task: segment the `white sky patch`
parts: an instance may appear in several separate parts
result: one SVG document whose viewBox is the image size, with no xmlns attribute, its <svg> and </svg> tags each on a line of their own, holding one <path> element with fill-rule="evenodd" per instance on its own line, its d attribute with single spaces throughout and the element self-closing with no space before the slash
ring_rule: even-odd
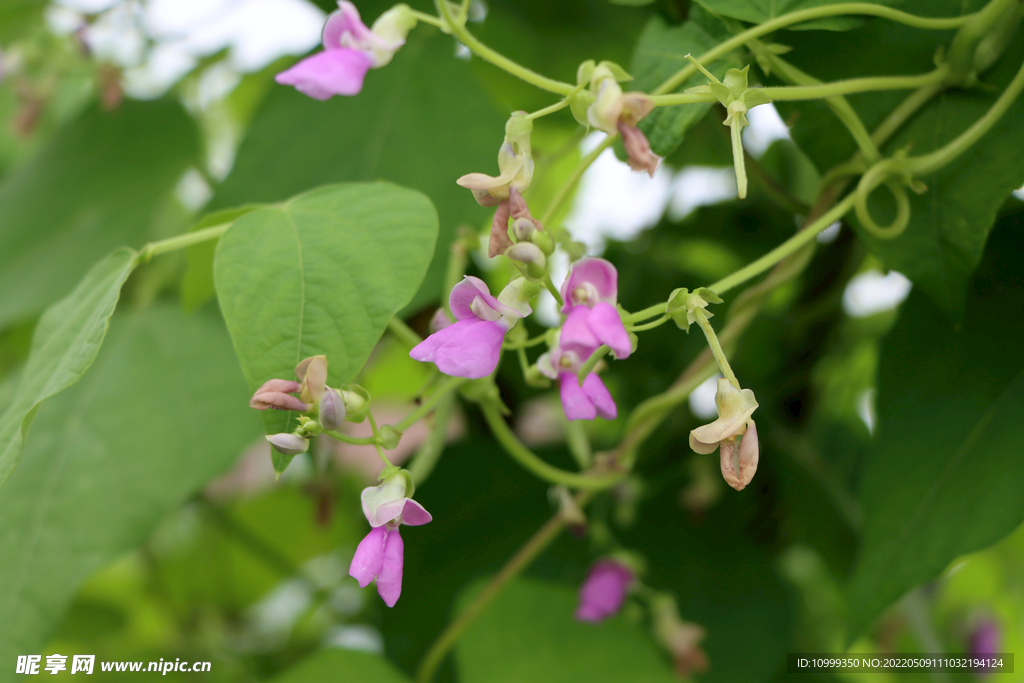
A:
<svg viewBox="0 0 1024 683">
<path fill-rule="evenodd" d="M 328 631 L 324 638 L 323 645 L 328 647 L 382 654 L 384 649 L 382 636 L 378 630 L 366 625 L 349 625 L 335 627 Z"/>
<path fill-rule="evenodd" d="M 122 0 L 60 0 L 58 4 L 78 12 L 93 14 L 109 9 L 118 4 Z"/>
<path fill-rule="evenodd" d="M 690 409 L 694 416 L 700 419 L 712 419 L 718 416 L 715 400 L 717 392 L 718 380 L 722 375 L 716 373 L 713 377 L 709 378 L 692 391 L 688 398 Z"/>
<path fill-rule="evenodd" d="M 1012 193 L 1019 199 L 1023 201 L 1024 201 L 1024 187 L 1023 187 L 1013 192 L 1015 193 Z"/>
<path fill-rule="evenodd" d="M 842 225 L 841 221 L 837 221 L 824 228 L 816 237 L 816 242 L 823 244 L 827 244 L 833 242 L 839 235 Z"/>
<path fill-rule="evenodd" d="M 674 220 L 680 220 L 697 208 L 735 199 L 737 191 L 734 169 L 724 168 L 689 166 L 677 173 L 672 183 L 669 207 L 669 215 Z"/>
<path fill-rule="evenodd" d="M 866 426 L 870 434 L 874 434 L 876 424 L 877 420 L 875 408 L 875 389 L 871 388 L 863 391 L 858 399 L 857 406 L 857 411 L 859 416 Z"/>
<path fill-rule="evenodd" d="M 897 306 L 908 296 L 912 286 L 910 281 L 898 271 L 891 271 L 884 275 L 878 270 L 870 270 L 857 275 L 848 283 L 843 296 L 843 307 L 845 312 L 852 317 L 864 317 L 888 310 Z"/>
<path fill-rule="evenodd" d="M 564 223 L 575 239 L 587 245 L 589 253 L 601 253 L 607 238 L 624 241 L 631 240 L 644 230 L 653 226 L 661 219 L 669 199 L 672 172 L 662 166 L 651 179 L 646 174 L 632 171 L 627 164 L 618 160 L 611 149 L 606 149 L 582 176 L 572 210 Z M 592 133 L 580 144 L 584 155 L 594 149 L 606 136 L 602 133 Z"/>
<path fill-rule="evenodd" d="M 759 158 L 776 141 L 782 139 L 790 139 L 790 132 L 773 104 L 755 106 L 746 113 L 750 125 L 742 131 L 744 148 L 755 158 Z"/>
</svg>

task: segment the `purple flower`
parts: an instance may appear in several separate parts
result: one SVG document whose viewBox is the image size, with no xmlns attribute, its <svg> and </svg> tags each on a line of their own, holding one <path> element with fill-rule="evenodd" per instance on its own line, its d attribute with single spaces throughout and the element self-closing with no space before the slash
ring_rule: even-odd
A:
<svg viewBox="0 0 1024 683">
<path fill-rule="evenodd" d="M 592 350 L 603 344 L 607 345 L 618 359 L 626 359 L 632 351 L 631 340 L 615 307 L 617 296 L 617 271 L 611 263 L 601 258 L 584 258 L 577 262 L 560 289 L 564 301 L 561 311 L 568 316 L 563 326 L 560 343 L 564 348 L 584 352 L 588 349 Z"/>
<path fill-rule="evenodd" d="M 301 383 L 294 381 L 279 379 L 269 379 L 255 393 L 249 403 L 250 407 L 260 410 L 274 409 L 281 410 L 292 410 L 300 412 L 306 412 L 310 411 L 310 405 L 290 394 L 301 392 L 302 387 Z"/>
<path fill-rule="evenodd" d="M 339 0 L 339 8 L 328 17 L 322 33 L 323 51 L 302 60 L 287 70 L 276 75 L 275 80 L 280 84 L 293 86 L 302 93 L 319 100 L 328 100 L 334 95 L 356 95 L 361 91 L 366 73 L 371 68 L 379 68 L 390 62 L 394 54 L 405 42 L 405 36 L 417 24 L 408 7 L 399 5 L 386 12 L 375 22 L 372 30 L 363 25 L 355 5 L 345 0 Z"/>
<path fill-rule="evenodd" d="M 568 420 L 592 420 L 599 416 L 605 419 L 615 419 L 617 415 L 617 407 L 610 393 L 596 372 L 588 374 L 581 387 L 578 381 L 577 373 L 582 365 L 595 349 L 597 345 L 586 350 L 583 357 L 575 350 L 565 348 L 560 341 L 547 353 L 542 355 L 538 360 L 537 367 L 546 377 L 559 380 L 560 396 L 564 412 Z"/>
<path fill-rule="evenodd" d="M 632 571 L 618 562 L 611 560 L 601 560 L 592 567 L 579 592 L 579 604 L 574 617 L 580 621 L 596 623 L 616 614 L 621 607 L 628 589 L 634 579 Z"/>
<path fill-rule="evenodd" d="M 411 495 L 411 480 L 407 472 L 401 471 L 388 477 L 378 486 L 365 488 L 361 495 L 363 511 L 372 528 L 359 544 L 350 565 L 349 573 L 364 588 L 376 578 L 378 593 L 389 607 L 394 607 L 401 593 L 404 556 L 404 544 L 399 531 L 400 524 L 417 526 L 429 523 L 433 518 L 421 505 L 406 495 L 407 491 Z"/>
<path fill-rule="evenodd" d="M 477 379 L 491 374 L 497 366 L 505 333 L 515 325 L 518 320 L 531 312 L 530 305 L 519 300 L 519 292 L 525 280 L 518 278 L 508 285 L 496 299 L 491 295 L 486 284 L 478 278 L 468 276 L 452 289 L 449 301 L 450 308 L 457 322 L 431 335 L 411 350 L 410 355 L 415 360 L 435 363 L 442 373 L 453 376 Z"/>
</svg>

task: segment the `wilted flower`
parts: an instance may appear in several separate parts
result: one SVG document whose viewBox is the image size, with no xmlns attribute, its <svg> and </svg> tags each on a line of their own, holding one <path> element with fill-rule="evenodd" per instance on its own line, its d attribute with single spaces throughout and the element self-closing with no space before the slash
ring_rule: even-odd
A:
<svg viewBox="0 0 1024 683">
<path fill-rule="evenodd" d="M 652 624 L 655 638 L 669 653 L 672 657 L 676 672 L 680 677 L 687 678 L 692 673 L 706 671 L 709 665 L 707 656 L 699 645 L 707 633 L 704 628 L 694 623 L 683 621 L 679 616 L 675 601 L 667 596 L 663 596 L 652 603 Z"/>
<path fill-rule="evenodd" d="M 411 350 L 410 355 L 413 359 L 425 362 L 434 362 L 442 373 L 453 376 L 477 379 L 491 374 L 497 366 L 505 333 L 515 325 L 518 320 L 531 312 L 530 306 L 519 298 L 520 290 L 525 282 L 521 277 L 514 280 L 496 298 L 491 295 L 486 284 L 476 277 L 468 276 L 452 289 L 449 301 L 450 308 L 457 322 L 431 335 Z"/>
<path fill-rule="evenodd" d="M 719 416 L 715 421 L 692 430 L 689 439 L 690 446 L 696 453 L 709 454 L 720 448 L 721 468 L 724 480 L 736 490 L 741 490 L 752 480 L 757 468 L 759 453 L 756 425 L 750 416 L 759 405 L 750 389 L 737 390 L 728 379 L 722 378 L 718 380 L 718 391 L 716 395 L 716 405 Z M 737 437 L 742 437 L 738 447 L 736 441 Z"/>
<path fill-rule="evenodd" d="M 366 73 L 371 68 L 379 68 L 389 63 L 395 52 L 404 44 L 406 35 L 418 23 L 410 9 L 404 4 L 397 5 L 380 16 L 370 30 L 363 24 L 355 5 L 345 0 L 338 0 L 339 8 L 328 17 L 322 33 L 323 51 L 302 60 L 287 70 L 278 74 L 275 79 L 279 84 L 295 86 L 302 93 L 319 100 L 326 100 L 335 95 L 355 95 L 361 91 Z"/>
<path fill-rule="evenodd" d="M 421 505 L 407 496 L 407 491 L 411 496 L 411 479 L 406 471 L 401 471 L 386 478 L 379 486 L 365 488 L 361 495 L 363 511 L 372 528 L 358 546 L 351 563 L 349 573 L 364 588 L 376 578 L 378 593 L 389 607 L 394 607 L 401 593 L 404 556 L 404 543 L 399 532 L 399 525 L 419 526 L 431 522 L 431 516 Z"/>
<path fill-rule="evenodd" d="M 275 409 L 280 410 L 294 410 L 300 412 L 306 412 L 310 411 L 310 405 L 290 394 L 301 392 L 302 385 L 298 382 L 280 379 L 270 379 L 263 384 L 254 394 L 249 404 L 252 408 L 259 410 Z"/>
<path fill-rule="evenodd" d="M 579 591 L 579 604 L 575 614 L 576 620 L 597 623 L 618 612 L 634 579 L 633 572 L 623 564 L 607 558 L 598 562 L 592 567 Z"/>
<path fill-rule="evenodd" d="M 499 176 L 495 177 L 480 173 L 470 173 L 459 178 L 456 182 L 461 186 L 472 190 L 475 198 L 480 205 L 486 207 L 496 206 L 509 198 L 510 187 L 522 192 L 530 185 L 534 170 L 530 138 L 534 123 L 521 111 L 512 114 L 506 125 L 505 139 L 498 153 Z M 506 207 L 505 220 L 509 216 Z M 496 224 L 501 222 L 496 219 Z"/>
<path fill-rule="evenodd" d="M 661 160 L 652 153 L 646 136 L 637 128 L 637 124 L 653 110 L 654 104 L 647 95 L 637 92 L 624 93 L 618 82 L 622 77 L 617 77 L 612 70 L 603 65 L 597 65 L 591 77 L 591 92 L 595 98 L 587 111 L 587 118 L 590 125 L 609 134 L 621 133 L 630 168 L 637 171 L 645 171 L 652 177 Z"/>
</svg>

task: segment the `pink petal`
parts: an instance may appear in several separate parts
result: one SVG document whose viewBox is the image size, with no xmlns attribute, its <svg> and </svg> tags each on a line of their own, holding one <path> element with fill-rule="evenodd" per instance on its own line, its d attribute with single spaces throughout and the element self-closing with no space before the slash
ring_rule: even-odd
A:
<svg viewBox="0 0 1024 683">
<path fill-rule="evenodd" d="M 591 310 L 587 322 L 591 330 L 599 341 L 609 347 L 617 359 L 624 359 L 628 357 L 632 350 L 631 340 L 617 311 L 611 304 L 599 302 Z"/>
<path fill-rule="evenodd" d="M 249 403 L 250 407 L 259 410 L 273 409 L 282 410 L 291 410 L 299 412 L 309 412 L 310 406 L 299 399 L 289 394 L 271 391 L 261 391 L 256 393 Z"/>
<path fill-rule="evenodd" d="M 617 416 L 617 407 L 610 393 L 601 379 L 596 373 L 590 373 L 585 379 L 581 387 L 595 407 L 598 415 L 605 419 L 615 419 Z"/>
<path fill-rule="evenodd" d="M 575 304 L 570 294 L 575 289 L 589 283 L 594 286 L 601 301 L 615 305 L 617 297 L 617 271 L 613 265 L 605 259 L 592 257 L 586 257 L 576 262 L 572 267 L 570 274 L 563 283 L 561 290 L 564 303 L 562 309 L 562 313 L 568 313 Z"/>
<path fill-rule="evenodd" d="M 371 530 L 358 545 L 350 566 L 349 575 L 357 579 L 359 586 L 365 588 L 381 570 L 385 557 L 385 542 L 387 534 L 385 527 L 376 527 Z"/>
<path fill-rule="evenodd" d="M 580 305 L 575 307 L 570 311 L 559 335 L 559 346 L 564 349 L 574 351 L 583 359 L 588 358 L 601 343 L 595 335 L 589 322 L 591 311 L 587 306 Z"/>
<path fill-rule="evenodd" d="M 474 379 L 487 376 L 496 369 L 500 356 L 501 345 L 506 330 L 500 323 L 473 319 L 461 320 L 429 337 L 411 350 L 410 355 L 413 359 L 425 362 L 435 362 L 440 371 L 449 375 Z"/>
<path fill-rule="evenodd" d="M 366 73 L 372 65 L 372 58 L 360 50 L 340 48 L 321 52 L 302 60 L 287 70 L 276 75 L 275 79 L 278 84 L 295 86 L 298 91 L 317 100 L 326 100 L 335 95 L 356 95 L 361 91 Z"/>
<path fill-rule="evenodd" d="M 435 333 L 452 325 L 453 321 L 444 308 L 438 308 L 437 310 L 431 319 L 429 326 L 431 333 Z"/>
<path fill-rule="evenodd" d="M 382 566 L 377 576 L 377 591 L 388 607 L 393 607 L 401 595 L 404 555 L 404 542 L 397 528 L 387 530 L 387 536 L 384 549 Z"/>
<path fill-rule="evenodd" d="M 519 312 L 502 303 L 495 297 L 491 295 L 486 284 L 478 278 L 471 276 L 467 276 L 453 288 L 449 299 L 449 303 L 452 313 L 457 320 L 478 319 L 472 308 L 473 301 L 480 298 L 484 305 L 493 310 L 496 314 L 518 318 L 523 317 Z"/>
<path fill-rule="evenodd" d="M 473 379 L 483 378 L 494 372 L 500 359 L 501 347 L 507 329 L 499 323 L 487 321 L 466 321 L 469 323 L 464 332 L 437 351 L 435 363 L 441 372 L 448 375 Z"/>
<path fill-rule="evenodd" d="M 579 386 L 576 375 L 569 373 L 560 373 L 559 377 L 560 391 L 560 396 L 564 412 L 568 420 L 594 420 L 597 415 L 596 407 L 583 388 Z"/>
<path fill-rule="evenodd" d="M 411 526 L 418 526 L 426 524 L 432 521 L 432 517 L 421 504 L 411 499 L 405 499 L 405 503 L 402 515 L 402 523 Z"/>
<path fill-rule="evenodd" d="M 625 598 L 627 590 L 633 579 L 633 574 L 625 567 L 614 561 L 605 560 L 597 563 L 590 571 L 579 592 L 580 602 L 575 614 L 577 620 L 596 623 L 618 612 Z"/>
<path fill-rule="evenodd" d="M 358 10 L 353 3 L 344 0 L 338 1 L 339 9 L 329 15 L 322 31 L 322 41 L 324 48 L 330 50 L 342 48 L 342 36 L 347 33 L 353 37 L 357 43 L 365 43 L 372 34 L 371 30 L 362 23 Z"/>
<path fill-rule="evenodd" d="M 269 379 L 257 390 L 257 394 L 264 391 L 280 392 L 285 393 L 296 393 L 301 390 L 301 383 L 296 381 L 280 379 Z"/>
</svg>

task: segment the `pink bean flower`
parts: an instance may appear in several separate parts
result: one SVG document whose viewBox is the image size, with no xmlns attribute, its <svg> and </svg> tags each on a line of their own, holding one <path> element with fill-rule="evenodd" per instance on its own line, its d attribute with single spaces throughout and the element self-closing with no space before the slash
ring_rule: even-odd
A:
<svg viewBox="0 0 1024 683">
<path fill-rule="evenodd" d="M 520 277 L 512 281 L 497 298 L 491 295 L 486 284 L 476 277 L 468 276 L 452 289 L 449 301 L 450 309 L 457 322 L 434 333 L 411 350 L 410 355 L 415 360 L 434 363 L 441 372 L 447 375 L 475 379 L 486 377 L 495 370 L 500 359 L 501 347 L 505 334 L 523 317 L 531 313 L 530 305 L 519 300 L 520 290 L 525 281 Z"/>
<path fill-rule="evenodd" d="M 335 95 L 354 96 L 361 91 L 366 73 L 370 68 L 379 68 L 389 63 L 395 53 L 405 42 L 405 37 L 417 22 L 407 5 L 397 5 L 380 16 L 371 29 L 363 25 L 356 6 L 346 0 L 338 0 L 339 9 L 328 16 L 322 35 L 323 51 L 304 59 L 274 78 L 280 84 L 293 86 L 307 96 L 323 101 Z"/>
<path fill-rule="evenodd" d="M 411 480 L 406 472 L 401 471 L 388 477 L 378 486 L 365 488 L 361 495 L 363 511 L 372 528 L 363 540 L 359 543 L 350 566 L 349 574 L 364 588 L 376 579 L 377 591 L 387 606 L 394 607 L 401 594 L 404 558 L 404 544 L 399 531 L 400 525 L 419 526 L 430 522 L 433 518 L 421 505 L 406 495 L 407 491 L 411 486 Z"/>
<path fill-rule="evenodd" d="M 560 397 L 564 412 L 568 420 L 592 420 L 598 417 L 614 420 L 617 416 L 617 407 L 610 393 L 598 375 L 592 372 L 586 377 L 581 386 L 578 381 L 578 373 L 581 367 L 597 347 L 595 346 L 582 350 L 567 349 L 559 342 L 549 352 L 544 354 L 538 359 L 537 366 L 541 373 L 552 379 L 559 380 Z"/>
<path fill-rule="evenodd" d="M 597 623 L 618 612 L 634 579 L 633 571 L 616 561 L 607 559 L 598 562 L 592 567 L 579 591 L 579 604 L 574 616 L 578 621 Z"/>
</svg>

